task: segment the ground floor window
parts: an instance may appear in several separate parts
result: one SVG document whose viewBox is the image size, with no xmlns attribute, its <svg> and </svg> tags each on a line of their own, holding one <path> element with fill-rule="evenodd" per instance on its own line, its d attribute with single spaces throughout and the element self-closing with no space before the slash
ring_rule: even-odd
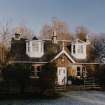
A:
<svg viewBox="0 0 105 105">
<path fill-rule="evenodd" d="M 35 68 L 34 66 L 31 72 L 31 76 L 33 77 L 37 77 L 35 78 L 39 77 L 40 71 L 41 71 L 41 67 L 40 66 L 36 66 Z"/>
<path fill-rule="evenodd" d="M 82 77 L 86 77 L 86 68 L 84 66 L 82 69 Z"/>
<path fill-rule="evenodd" d="M 77 67 L 77 76 L 81 76 L 81 72 L 80 67 Z"/>
</svg>

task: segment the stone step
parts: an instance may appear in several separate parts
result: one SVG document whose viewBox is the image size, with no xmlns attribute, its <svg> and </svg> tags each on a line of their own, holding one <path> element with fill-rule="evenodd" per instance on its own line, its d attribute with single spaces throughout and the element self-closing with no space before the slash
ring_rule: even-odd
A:
<svg viewBox="0 0 105 105">
<path fill-rule="evenodd" d="M 94 87 L 102 87 L 100 85 L 92 84 L 94 85 L 88 84 L 90 85 L 83 85 L 87 87 L 89 86 Z"/>
<path fill-rule="evenodd" d="M 84 87 L 84 89 L 101 89 L 101 87 L 93 87 L 87 86 L 89 87 Z"/>
<path fill-rule="evenodd" d="M 94 81 L 84 81 L 84 83 L 97 83 Z"/>
<path fill-rule="evenodd" d="M 94 78 L 87 78 L 89 79 L 85 79 L 84 82 L 84 88 L 87 89 L 100 89 L 102 87 L 98 84 L 97 84 Z"/>
<path fill-rule="evenodd" d="M 99 84 L 96 82 L 84 82 L 84 84 Z"/>
<path fill-rule="evenodd" d="M 66 90 L 66 86 L 57 86 L 54 88 L 58 91 L 65 91 Z"/>
</svg>

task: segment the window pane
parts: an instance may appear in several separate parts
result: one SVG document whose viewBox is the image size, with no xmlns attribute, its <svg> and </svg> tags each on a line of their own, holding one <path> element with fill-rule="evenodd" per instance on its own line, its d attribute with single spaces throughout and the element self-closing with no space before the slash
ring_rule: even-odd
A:
<svg viewBox="0 0 105 105">
<path fill-rule="evenodd" d="M 78 45 L 78 53 L 83 53 L 83 45 Z"/>
<path fill-rule="evenodd" d="M 81 45 L 81 53 L 83 53 L 83 45 Z"/>
<path fill-rule="evenodd" d="M 81 51 L 80 45 L 78 45 L 78 53 L 82 52 Z"/>
<path fill-rule="evenodd" d="M 77 76 L 80 76 L 81 72 L 80 74 L 80 67 L 77 67 Z"/>
<path fill-rule="evenodd" d="M 39 77 L 40 73 L 40 69 L 41 71 L 40 66 L 37 66 L 39 67 L 34 67 L 36 68 L 32 69 L 31 74 L 31 76 L 38 77 Z"/>
<path fill-rule="evenodd" d="M 73 45 L 73 53 L 75 53 L 75 45 Z"/>
<path fill-rule="evenodd" d="M 63 73 L 65 73 L 65 70 L 63 70 Z"/>
<path fill-rule="evenodd" d="M 38 44 L 39 45 L 37 42 L 32 42 L 32 50 L 36 52 L 38 52 L 39 48 Z"/>
<path fill-rule="evenodd" d="M 30 50 L 30 43 L 28 41 L 28 53 Z"/>
</svg>

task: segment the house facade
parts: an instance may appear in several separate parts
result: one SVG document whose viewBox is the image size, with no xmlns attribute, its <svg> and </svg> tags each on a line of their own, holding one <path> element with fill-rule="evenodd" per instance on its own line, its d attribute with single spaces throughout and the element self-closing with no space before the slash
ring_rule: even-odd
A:
<svg viewBox="0 0 105 105">
<path fill-rule="evenodd" d="M 79 79 L 80 79 L 86 76 L 86 68 L 83 61 L 85 61 L 87 57 L 87 47 L 90 43 L 87 37 L 87 39 L 85 42 L 78 39 L 72 40 L 74 41 L 64 40 L 57 40 L 57 37 L 56 32 L 53 32 L 52 39 L 46 40 L 40 40 L 36 38 L 35 38 L 31 40 L 22 39 L 18 33 L 16 33 L 14 38 L 11 41 L 11 50 L 13 58 L 12 58 L 11 62 L 18 63 L 31 63 L 34 68 L 32 72 L 31 78 L 39 78 L 38 75 L 40 71 L 41 73 L 41 67 L 45 64 L 49 62 L 53 62 L 56 63 L 57 67 L 57 84 L 60 85 L 64 85 L 68 84 L 68 78 L 71 77 L 75 77 Z"/>
</svg>

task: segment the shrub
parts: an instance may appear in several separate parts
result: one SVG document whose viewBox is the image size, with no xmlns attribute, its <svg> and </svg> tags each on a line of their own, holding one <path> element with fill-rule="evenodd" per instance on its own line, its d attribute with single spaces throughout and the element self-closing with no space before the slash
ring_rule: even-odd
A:
<svg viewBox="0 0 105 105">
<path fill-rule="evenodd" d="M 39 85 L 41 90 L 41 94 L 42 94 L 46 91 L 50 89 L 51 90 L 54 92 L 55 91 L 55 87 L 56 73 L 56 65 L 53 63 L 49 63 L 45 64 L 42 68 L 42 70 L 39 76 L 40 76 L 40 77 L 39 81 L 40 80 L 39 84 L 41 85 Z"/>
</svg>

